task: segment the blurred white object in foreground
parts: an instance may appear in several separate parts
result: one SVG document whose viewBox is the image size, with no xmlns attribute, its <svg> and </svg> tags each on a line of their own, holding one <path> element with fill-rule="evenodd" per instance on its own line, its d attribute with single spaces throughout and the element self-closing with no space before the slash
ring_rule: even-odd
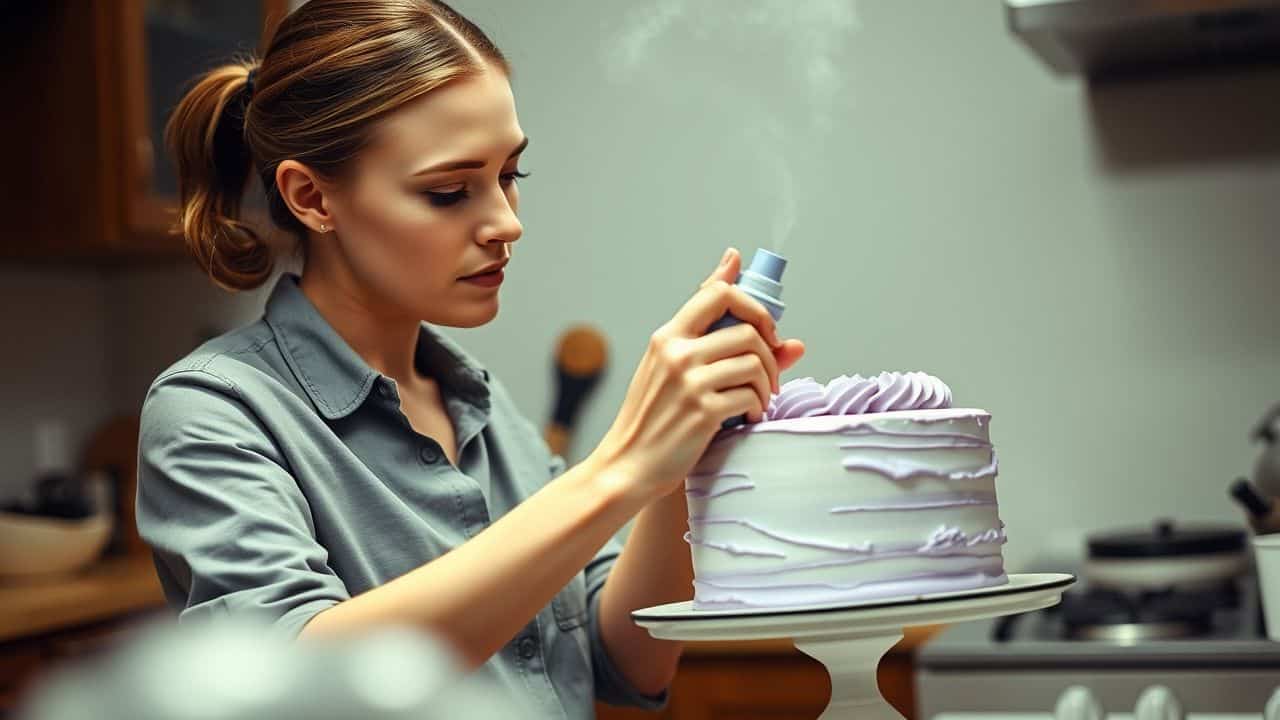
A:
<svg viewBox="0 0 1280 720">
<path fill-rule="evenodd" d="M 369 720 L 467 718 L 481 720 L 532 717 L 512 699 L 474 676 L 465 676 L 452 652 L 442 641 L 414 629 L 390 628 L 343 640 L 294 640 L 256 622 L 226 621 L 179 625 L 168 622 L 147 628 L 113 653 L 63 668 L 33 690 L 18 717 L 22 720 L 258 720 L 320 720 L 360 718 Z"/>
</svg>

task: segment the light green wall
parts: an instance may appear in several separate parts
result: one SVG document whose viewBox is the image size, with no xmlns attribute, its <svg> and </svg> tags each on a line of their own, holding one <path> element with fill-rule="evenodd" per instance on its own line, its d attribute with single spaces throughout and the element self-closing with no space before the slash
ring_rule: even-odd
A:
<svg viewBox="0 0 1280 720">
<path fill-rule="evenodd" d="M 831 7 L 826 1 L 460 0 L 457 4 L 494 36 L 512 58 L 521 123 L 532 139 L 521 212 L 527 232 L 516 248 L 498 319 L 487 327 L 454 333 L 497 372 L 538 425 L 551 410 L 551 356 L 558 332 L 579 321 L 601 326 L 612 342 L 613 366 L 583 417 L 574 457 L 583 456 L 608 429 L 651 331 L 670 317 L 731 243 L 746 251 L 769 243 L 780 211 L 778 157 L 792 170 L 796 223 L 788 242 L 784 334 L 806 340 L 811 353 L 790 376 L 921 368 L 949 381 L 959 403 L 989 409 L 1002 462 L 999 489 L 1011 568 L 1030 567 L 1045 549 L 1079 549 L 1082 532 L 1167 515 L 1186 520 L 1238 521 L 1224 491 L 1230 478 L 1248 471 L 1255 453 L 1245 437 L 1253 421 L 1280 395 L 1280 334 L 1275 328 L 1280 258 L 1280 72 L 1255 70 L 1090 91 L 1075 80 L 1055 78 L 1008 35 L 997 0 L 864 0 L 857 4 L 858 28 L 842 34 L 833 99 L 812 95 L 794 73 L 831 34 L 793 21 L 784 32 L 732 23 L 734 8 Z M 132 409 L 152 376 L 193 344 L 201 327 L 251 318 L 256 297 L 228 300 L 190 269 L 113 272 L 105 279 L 117 406 Z M 684 6 L 689 22 L 654 40 L 644 62 L 618 73 L 619 48 L 637 32 L 636 11 Z M 788 131 L 777 148 L 744 146 L 743 136 L 774 126 Z M 34 398 L 50 385 L 36 381 L 13 390 L 18 398 Z M 828 114 L 830 134 L 815 130 L 814 111 Z M 757 51 L 741 44 L 759 36 L 774 41 Z M 771 111 L 747 112 L 758 96 Z"/>
<path fill-rule="evenodd" d="M 731 243 L 746 251 L 769 243 L 779 213 L 777 154 L 743 145 L 744 133 L 777 125 L 790 133 L 780 151 L 793 172 L 797 223 L 787 245 L 785 334 L 806 340 L 811 353 L 790 376 L 921 369 L 952 384 L 957 403 L 989 409 L 1002 463 L 999 490 L 1013 567 L 1025 566 L 1050 545 L 1076 549 L 1084 530 L 1148 521 L 1160 513 L 1187 520 L 1238 521 L 1224 486 L 1253 462 L 1246 431 L 1271 401 L 1280 400 L 1280 333 L 1276 329 L 1280 256 L 1280 73 L 1252 71 L 1096 89 L 1050 75 L 1007 31 L 999 1 L 877 0 L 857 3 L 858 27 L 842 34 L 837 98 L 814 97 L 795 72 L 830 33 L 794 22 L 785 33 L 741 22 L 742 9 L 831 6 L 825 2 L 557 0 L 553 2 L 462 0 L 457 4 L 492 34 L 512 59 L 520 120 L 532 139 L 521 211 L 526 227 L 503 290 L 503 311 L 491 326 L 456 334 L 495 368 L 539 422 L 550 411 L 550 355 L 558 332 L 573 322 L 594 322 L 611 338 L 614 365 L 584 418 L 574 456 L 587 452 L 610 425 L 650 332 L 668 318 Z M 644 7 L 683 11 L 630 73 L 617 73 L 618 61 Z M 831 133 L 814 130 L 814 112 L 830 113 Z M 743 42 L 781 41 L 748 58 Z M 752 114 L 753 89 L 765 100 L 766 114 Z"/>
</svg>

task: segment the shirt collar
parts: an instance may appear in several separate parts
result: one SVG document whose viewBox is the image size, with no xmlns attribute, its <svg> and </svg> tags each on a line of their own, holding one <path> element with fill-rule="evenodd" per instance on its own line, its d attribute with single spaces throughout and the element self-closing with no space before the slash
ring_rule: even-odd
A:
<svg viewBox="0 0 1280 720">
<path fill-rule="evenodd" d="M 300 289 L 297 275 L 286 273 L 279 277 L 266 305 L 265 318 L 276 337 L 285 360 L 303 388 L 322 415 L 331 420 L 345 417 L 361 405 L 382 375 L 368 365 L 330 325 Z M 421 323 L 415 361 L 419 371 L 438 381 L 444 390 L 485 410 L 489 408 L 489 373 L 456 343 L 425 323 Z"/>
</svg>

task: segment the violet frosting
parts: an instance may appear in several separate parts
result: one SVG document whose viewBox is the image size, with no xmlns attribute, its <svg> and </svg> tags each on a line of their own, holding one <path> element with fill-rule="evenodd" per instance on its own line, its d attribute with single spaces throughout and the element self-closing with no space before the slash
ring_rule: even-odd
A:
<svg viewBox="0 0 1280 720">
<path fill-rule="evenodd" d="M 841 375 L 823 385 L 810 376 L 791 380 L 780 386 L 780 392 L 772 397 L 764 421 L 830 415 L 853 415 L 905 410 L 936 409 L 950 408 L 952 400 L 951 390 L 941 379 L 923 372 L 886 372 L 870 377 Z"/>
</svg>

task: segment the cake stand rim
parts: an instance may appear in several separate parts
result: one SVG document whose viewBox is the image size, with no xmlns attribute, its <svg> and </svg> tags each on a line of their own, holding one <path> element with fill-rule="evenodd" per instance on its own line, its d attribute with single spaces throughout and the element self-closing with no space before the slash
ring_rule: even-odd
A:
<svg viewBox="0 0 1280 720">
<path fill-rule="evenodd" d="M 705 622 L 744 621 L 762 620 L 811 619 L 821 615 L 864 611 L 889 610 L 923 606 L 940 609 L 948 603 L 1035 594 L 1057 589 L 1064 590 L 1077 581 L 1076 575 L 1068 573 L 1017 573 L 1008 575 L 1009 582 L 1001 585 L 942 593 L 906 596 L 899 598 L 814 606 L 810 608 L 796 607 L 776 609 L 762 608 L 692 611 L 692 600 L 669 603 L 631 611 L 632 621 L 643 627 L 658 624 L 672 623 L 693 624 Z M 653 612 L 666 610 L 669 614 L 658 615 Z M 1015 579 L 1024 583 L 1015 586 Z"/>
</svg>

